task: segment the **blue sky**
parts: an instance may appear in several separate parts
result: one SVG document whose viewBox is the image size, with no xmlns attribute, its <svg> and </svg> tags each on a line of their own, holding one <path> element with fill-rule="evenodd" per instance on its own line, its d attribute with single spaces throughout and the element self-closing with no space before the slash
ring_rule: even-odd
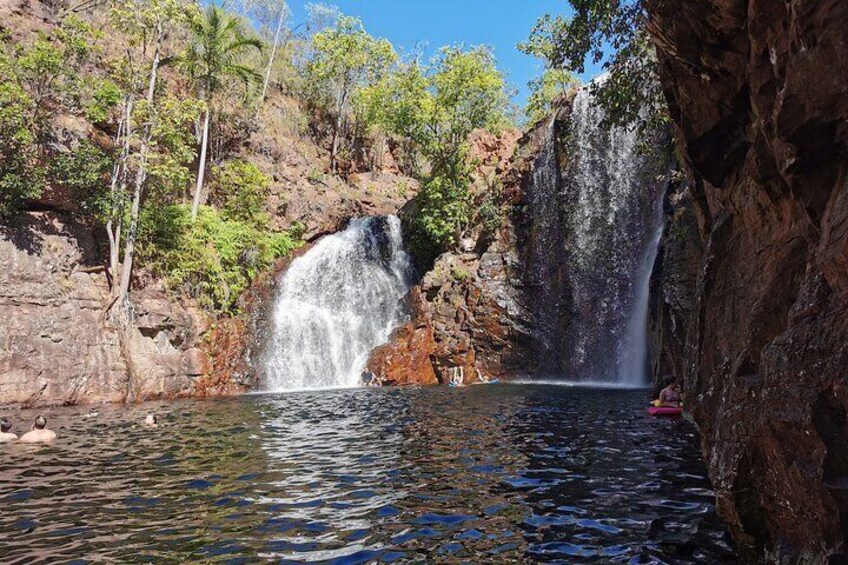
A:
<svg viewBox="0 0 848 565">
<path fill-rule="evenodd" d="M 401 51 L 411 51 L 419 42 L 428 45 L 427 54 L 444 45 L 472 45 L 487 44 L 494 48 L 499 67 L 506 75 L 509 82 L 520 91 L 515 101 L 523 106 L 527 96 L 527 83 L 540 73 L 543 67 L 540 61 L 519 52 L 515 47 L 517 43 L 526 39 L 537 19 L 546 13 L 565 14 L 569 8 L 566 0 L 323 0 L 323 4 L 336 5 L 342 12 L 361 18 L 366 28 L 371 34 L 389 39 Z M 289 0 L 295 26 L 306 19 L 305 6 L 315 0 Z M 599 68 L 587 68 L 587 75 L 580 77 L 585 81 L 599 74 Z"/>
</svg>

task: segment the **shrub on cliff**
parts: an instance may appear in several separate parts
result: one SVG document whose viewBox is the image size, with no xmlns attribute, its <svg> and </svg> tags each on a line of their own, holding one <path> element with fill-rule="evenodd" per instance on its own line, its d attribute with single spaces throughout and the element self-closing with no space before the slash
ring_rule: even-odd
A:
<svg viewBox="0 0 848 565">
<path fill-rule="evenodd" d="M 387 78 L 361 92 L 357 101 L 359 111 L 369 122 L 408 140 L 412 150 L 424 157 L 430 166 L 415 206 L 407 219 L 413 250 L 424 263 L 453 245 L 468 222 L 470 215 L 470 172 L 468 136 L 476 129 L 483 128 L 495 132 L 507 123 L 508 98 L 504 78 L 497 69 L 493 53 L 486 47 L 467 49 L 444 47 L 426 68 L 416 61 L 403 66 Z"/>
<path fill-rule="evenodd" d="M 169 287 L 194 297 L 203 306 L 213 311 L 224 312 L 235 310 L 238 298 L 257 275 L 277 258 L 287 255 L 301 244 L 293 234 L 285 232 L 275 233 L 259 228 L 253 223 L 225 218 L 217 209 L 201 205 L 196 221 L 191 223 L 191 207 L 187 205 L 174 205 L 158 209 L 146 209 L 143 218 L 142 233 L 146 234 L 139 251 L 143 263 L 165 279 Z"/>
<path fill-rule="evenodd" d="M 525 110 L 525 115 L 529 124 L 535 124 L 549 116 L 553 108 L 553 102 L 560 97 L 573 89 L 579 88 L 581 82 L 571 73 L 561 69 L 547 68 L 542 75 L 529 83 L 530 93 Z"/>
<path fill-rule="evenodd" d="M 44 181 L 44 171 L 38 161 L 38 149 L 31 117 L 32 100 L 17 84 L 6 81 L 2 68 L 3 62 L 0 58 L 0 217 L 9 217 L 28 199 L 38 198 L 41 194 Z"/>
<path fill-rule="evenodd" d="M 209 203 L 219 208 L 225 219 L 240 221 L 254 225 L 263 226 L 267 224 L 268 218 L 265 208 L 269 190 L 270 180 L 254 164 L 238 159 L 234 159 L 214 168 L 210 185 Z"/>
</svg>

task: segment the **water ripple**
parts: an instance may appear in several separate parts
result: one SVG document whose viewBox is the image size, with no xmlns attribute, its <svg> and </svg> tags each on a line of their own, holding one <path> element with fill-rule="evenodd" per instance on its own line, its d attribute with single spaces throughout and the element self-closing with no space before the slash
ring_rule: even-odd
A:
<svg viewBox="0 0 848 565">
<path fill-rule="evenodd" d="M 262 563 L 505 563 L 528 562 L 591 563 L 711 563 L 736 559 L 713 509 L 713 494 L 698 455 L 697 437 L 686 422 L 646 418 L 642 410 L 643 393 L 526 386 L 458 390 L 354 390 L 101 408 L 98 418 L 82 418 L 85 408 L 58 408 L 47 413 L 52 427 L 58 427 L 60 441 L 53 447 L 0 446 L 0 553 L 3 563 Z M 139 425 L 147 411 L 156 411 L 163 425 L 155 431 Z M 30 419 L 33 412 L 6 414 L 19 423 Z"/>
</svg>

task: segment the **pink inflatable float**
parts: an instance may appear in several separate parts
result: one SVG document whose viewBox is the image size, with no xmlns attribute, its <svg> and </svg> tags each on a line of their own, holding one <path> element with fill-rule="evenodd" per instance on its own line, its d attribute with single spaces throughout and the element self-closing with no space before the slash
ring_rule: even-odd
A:
<svg viewBox="0 0 848 565">
<path fill-rule="evenodd" d="M 680 407 L 650 407 L 648 410 L 649 415 L 654 416 L 678 416 L 682 415 L 683 409 Z"/>
</svg>

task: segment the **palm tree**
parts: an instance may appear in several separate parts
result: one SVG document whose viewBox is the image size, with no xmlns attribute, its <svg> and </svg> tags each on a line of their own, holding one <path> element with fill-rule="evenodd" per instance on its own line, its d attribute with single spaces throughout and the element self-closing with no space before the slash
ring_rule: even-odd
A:
<svg viewBox="0 0 848 565">
<path fill-rule="evenodd" d="M 245 35 L 241 19 L 225 12 L 213 3 L 207 9 L 204 15 L 191 23 L 192 42 L 186 52 L 179 58 L 178 63 L 185 67 L 190 75 L 197 84 L 201 98 L 207 105 L 204 113 L 198 174 L 192 205 L 192 222 L 196 218 L 203 189 L 212 105 L 216 94 L 232 79 L 241 81 L 246 88 L 261 81 L 262 77 L 256 70 L 242 63 L 245 57 L 252 48 L 262 52 L 265 43 L 255 37 Z"/>
</svg>

